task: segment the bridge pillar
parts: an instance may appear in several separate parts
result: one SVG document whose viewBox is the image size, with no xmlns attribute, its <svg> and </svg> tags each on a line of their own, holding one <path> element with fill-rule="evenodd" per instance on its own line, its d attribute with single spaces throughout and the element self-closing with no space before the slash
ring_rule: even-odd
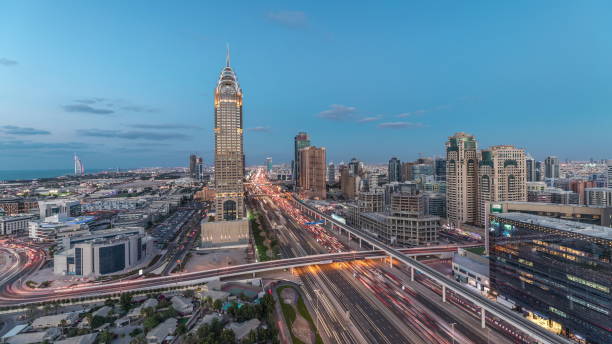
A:
<svg viewBox="0 0 612 344">
<path fill-rule="evenodd" d="M 362 248 L 362 240 L 363 239 L 359 238 L 359 247 Z"/>
<path fill-rule="evenodd" d="M 393 266 L 393 257 L 391 256 L 389 256 L 389 261 L 391 269 Z"/>
<path fill-rule="evenodd" d="M 445 302 L 446 302 L 446 288 L 443 284 L 442 289 L 442 301 Z"/>
<path fill-rule="evenodd" d="M 486 328 L 486 312 L 484 308 L 485 307 L 481 307 L 481 326 L 482 328 Z"/>
<path fill-rule="evenodd" d="M 414 274 L 415 270 L 414 267 L 410 267 L 410 273 L 411 281 L 414 281 Z"/>
<path fill-rule="evenodd" d="M 351 233 L 347 231 L 348 235 L 348 240 L 350 243 L 351 239 Z"/>
</svg>

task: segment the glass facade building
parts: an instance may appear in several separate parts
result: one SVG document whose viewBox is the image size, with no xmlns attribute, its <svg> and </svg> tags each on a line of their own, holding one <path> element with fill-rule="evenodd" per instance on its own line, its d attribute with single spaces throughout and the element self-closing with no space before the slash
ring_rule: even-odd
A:
<svg viewBox="0 0 612 344">
<path fill-rule="evenodd" d="M 597 343 L 612 343 L 612 263 L 612 231 L 606 227 L 592 225 L 522 213 L 491 214 L 489 234 L 490 272 L 491 287 L 498 295 L 511 302 L 531 320 L 559 334 L 567 336 L 580 342 Z"/>
<path fill-rule="evenodd" d="M 100 247 L 99 252 L 100 252 L 99 256 L 100 262 L 99 261 L 100 274 L 107 274 L 122 271 L 125 267 L 125 243 L 120 243 L 122 244 L 112 245 L 113 246 Z"/>
</svg>

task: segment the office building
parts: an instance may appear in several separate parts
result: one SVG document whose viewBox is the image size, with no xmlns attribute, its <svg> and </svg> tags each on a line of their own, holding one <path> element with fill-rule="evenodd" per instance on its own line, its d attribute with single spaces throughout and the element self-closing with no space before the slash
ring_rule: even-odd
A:
<svg viewBox="0 0 612 344">
<path fill-rule="evenodd" d="M 612 206 L 612 188 L 586 188 L 585 191 L 586 205 L 593 206 Z"/>
<path fill-rule="evenodd" d="M 340 177 L 340 184 L 342 193 L 344 198 L 348 200 L 352 200 L 355 199 L 359 192 L 359 185 L 362 179 L 357 175 L 352 174 L 349 166 L 345 165 L 340 165 L 339 169 Z"/>
<path fill-rule="evenodd" d="M 479 208 L 478 211 L 478 225 L 482 227 L 486 226 L 486 210 L 487 202 L 510 201 L 527 201 L 526 166 L 526 159 L 524 150 L 508 145 L 498 145 L 482 151 L 478 169 L 478 176 L 479 180 L 478 193 Z"/>
<path fill-rule="evenodd" d="M 432 177 L 434 176 L 434 165 L 431 163 L 426 162 L 422 163 L 415 163 L 411 165 L 411 175 L 412 179 L 421 185 L 428 181 L 433 181 Z"/>
<path fill-rule="evenodd" d="M 145 234 L 143 229 L 114 229 L 105 231 L 100 231 L 87 235 L 67 237 L 62 239 L 62 245 L 64 250 L 54 255 L 54 273 L 60 275 L 69 275 L 93 277 L 106 275 L 128 271 L 152 258 L 153 248 L 153 240 Z"/>
<path fill-rule="evenodd" d="M 450 137 L 446 144 L 447 160 L 446 170 L 447 208 L 448 222 L 453 225 L 458 226 L 463 223 L 476 223 L 478 211 L 477 196 L 478 184 L 478 160 L 477 143 L 475 137 L 466 133 L 460 132 Z"/>
<path fill-rule="evenodd" d="M 579 199 L 578 204 L 586 204 L 586 192 L 585 192 L 587 188 L 592 188 L 597 187 L 596 182 L 594 181 L 582 180 L 578 180 L 574 179 L 569 181 L 568 188 L 570 190 L 577 194 Z"/>
<path fill-rule="evenodd" d="M 412 193 L 396 193 L 391 196 L 391 202 L 390 211 L 382 213 L 371 212 L 359 214 L 359 224 L 362 229 L 376 235 L 378 239 L 390 245 L 401 247 L 406 247 L 417 246 L 438 243 L 438 231 L 440 227 L 440 218 L 436 216 L 425 215 L 425 197 L 417 192 Z"/>
<path fill-rule="evenodd" d="M 447 215 L 446 210 L 446 194 L 441 192 L 425 192 L 424 194 L 426 205 L 425 213 L 428 215 L 432 215 L 441 217 L 446 218 Z"/>
<path fill-rule="evenodd" d="M 335 184 L 336 180 L 335 170 L 335 166 L 333 162 L 330 162 L 327 169 L 327 180 L 328 184 Z"/>
<path fill-rule="evenodd" d="M 299 186 L 299 177 L 300 173 L 299 168 L 300 164 L 299 157 L 299 151 L 304 148 L 310 146 L 310 140 L 309 135 L 305 132 L 299 132 L 294 138 L 294 159 L 292 163 L 293 172 L 293 176 L 296 186 Z"/>
<path fill-rule="evenodd" d="M 535 181 L 541 181 L 543 178 L 543 166 L 541 161 L 536 161 L 535 164 Z"/>
<path fill-rule="evenodd" d="M 16 216 L 0 216 L 0 236 L 11 236 L 27 234 L 28 230 L 28 222 L 34 217 L 31 215 L 18 215 Z"/>
<path fill-rule="evenodd" d="M 268 173 L 272 171 L 272 167 L 273 167 L 272 163 L 272 159 L 273 158 L 269 157 L 267 159 L 266 157 L 265 164 L 266 168 L 266 172 L 268 172 Z"/>
<path fill-rule="evenodd" d="M 413 180 L 412 171 L 412 166 L 416 163 L 412 162 L 403 162 L 401 166 L 401 181 L 411 181 Z"/>
<path fill-rule="evenodd" d="M 606 167 L 606 172 L 607 176 L 606 180 L 607 180 L 606 186 L 609 188 L 612 188 L 612 160 L 607 160 Z"/>
<path fill-rule="evenodd" d="M 363 162 L 360 161 L 355 158 L 352 158 L 350 162 L 348 164 L 349 171 L 351 175 L 356 176 L 363 177 L 364 171 L 364 166 Z"/>
<path fill-rule="evenodd" d="M 530 155 L 528 154 L 526 157 L 526 165 L 525 163 L 526 168 L 526 172 L 527 182 L 533 182 L 537 181 L 536 170 L 536 162 L 534 158 Z"/>
<path fill-rule="evenodd" d="M 215 170 L 214 174 L 215 182 L 215 221 L 202 223 L 202 245 L 208 247 L 212 246 L 243 245 L 248 242 L 249 222 L 245 217 L 244 192 L 243 180 L 244 176 L 243 127 L 243 94 L 238 82 L 236 75 L 230 65 L 229 50 L 228 52 L 226 66 L 222 71 L 215 90 Z"/>
<path fill-rule="evenodd" d="M 612 207 L 590 206 L 567 204 L 559 204 L 532 202 L 516 202 L 508 201 L 506 202 L 495 202 L 489 204 L 487 216 L 497 213 L 510 213 L 515 212 L 526 213 L 541 216 L 561 219 L 570 221 L 574 221 L 582 223 L 607 227 L 612 227 Z"/>
<path fill-rule="evenodd" d="M 612 343 L 612 333 L 609 327 L 612 308 L 612 264 L 610 258 L 612 246 L 612 233 L 609 228 L 521 213 L 491 214 L 488 246 L 490 257 L 490 280 L 492 289 L 504 303 L 515 307 L 533 321 L 553 332 L 590 343 Z"/>
<path fill-rule="evenodd" d="M 545 178 L 550 179 L 556 179 L 560 178 L 560 166 L 559 159 L 554 156 L 550 156 L 546 158 L 544 162 L 544 166 Z"/>
<path fill-rule="evenodd" d="M 443 158 L 436 158 L 434 161 L 434 171 L 435 181 L 439 182 L 443 182 L 446 181 L 446 160 Z"/>
<path fill-rule="evenodd" d="M 34 199 L 29 199 L 18 197 L 0 197 L 0 211 L 4 212 L 4 214 L 12 216 L 20 214 L 28 213 L 28 214 L 37 212 L 38 208 L 38 201 Z"/>
<path fill-rule="evenodd" d="M 305 198 L 317 199 L 322 200 L 326 199 L 326 149 L 323 147 L 318 148 L 314 146 L 309 146 L 299 150 L 299 160 L 300 164 L 299 168 L 300 172 L 300 178 L 298 190 L 301 195 Z"/>
<path fill-rule="evenodd" d="M 243 136 L 243 95 L 235 74 L 231 67 L 228 54 L 227 63 L 220 76 L 215 92 L 215 164 L 216 210 L 216 221 L 231 221 L 245 217 L 244 200 L 244 187 L 243 183 L 244 171 Z"/>
<path fill-rule="evenodd" d="M 400 160 L 395 157 L 393 157 L 389 160 L 388 165 L 388 181 L 391 182 L 400 182 L 401 180 L 401 164 Z"/>
<path fill-rule="evenodd" d="M 196 159 L 196 165 L 195 178 L 200 181 L 202 181 L 204 178 L 204 167 L 203 158 L 198 156 Z"/>
<path fill-rule="evenodd" d="M 38 202 L 39 215 L 41 220 L 45 220 L 47 218 L 56 216 L 61 219 L 61 218 L 72 217 L 76 217 L 81 215 L 81 205 L 80 201 L 76 200 L 62 199 L 54 199 L 52 200 L 46 200 Z"/>
<path fill-rule="evenodd" d="M 193 178 L 197 177 L 196 176 L 197 166 L 197 157 L 195 154 L 191 154 L 189 157 L 189 176 Z"/>
</svg>

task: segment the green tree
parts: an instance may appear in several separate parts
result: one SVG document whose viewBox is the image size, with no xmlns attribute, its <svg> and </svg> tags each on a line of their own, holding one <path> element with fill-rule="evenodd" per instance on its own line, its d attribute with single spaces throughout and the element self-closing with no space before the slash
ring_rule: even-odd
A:
<svg viewBox="0 0 612 344">
<path fill-rule="evenodd" d="M 186 333 L 187 332 L 187 328 L 185 324 L 181 322 L 182 323 L 179 323 L 176 329 L 176 334 L 178 335 L 182 335 Z"/>
<path fill-rule="evenodd" d="M 107 322 L 107 319 L 105 317 L 99 316 L 93 316 L 93 317 L 90 323 L 90 327 L 93 329 L 95 329 L 103 325 Z"/>
<path fill-rule="evenodd" d="M 129 310 L 132 304 L 132 297 L 131 295 L 127 293 L 122 293 L 120 299 L 120 303 L 123 309 L 127 311 L 128 310 Z"/>
<path fill-rule="evenodd" d="M 223 305 L 223 303 L 220 299 L 216 299 L 213 304 L 213 309 L 218 310 L 216 311 L 220 311 Z"/>
<path fill-rule="evenodd" d="M 227 329 L 223 329 L 222 331 L 219 339 L 221 344 L 234 344 L 235 342 L 235 333 L 231 330 Z"/>
<path fill-rule="evenodd" d="M 145 318 L 144 323 L 143 321 L 143 326 L 146 332 L 147 332 L 155 327 L 159 324 L 159 320 L 156 317 L 152 316 L 153 317 L 149 317 Z"/>
<path fill-rule="evenodd" d="M 97 342 L 101 344 L 109 344 L 112 342 L 113 338 L 113 334 L 110 332 L 105 330 L 100 333 L 97 338 Z"/>
<path fill-rule="evenodd" d="M 130 342 L 130 344 L 147 344 L 147 342 L 145 336 L 141 334 L 133 338 Z"/>
</svg>

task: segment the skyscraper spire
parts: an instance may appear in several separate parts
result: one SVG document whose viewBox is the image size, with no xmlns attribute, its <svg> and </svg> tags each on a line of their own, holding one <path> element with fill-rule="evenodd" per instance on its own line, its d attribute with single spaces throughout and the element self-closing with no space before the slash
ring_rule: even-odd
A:
<svg viewBox="0 0 612 344">
<path fill-rule="evenodd" d="M 230 67 L 230 52 L 229 43 L 226 43 L 226 47 L 227 51 L 226 56 L 226 66 L 229 67 Z"/>
</svg>

